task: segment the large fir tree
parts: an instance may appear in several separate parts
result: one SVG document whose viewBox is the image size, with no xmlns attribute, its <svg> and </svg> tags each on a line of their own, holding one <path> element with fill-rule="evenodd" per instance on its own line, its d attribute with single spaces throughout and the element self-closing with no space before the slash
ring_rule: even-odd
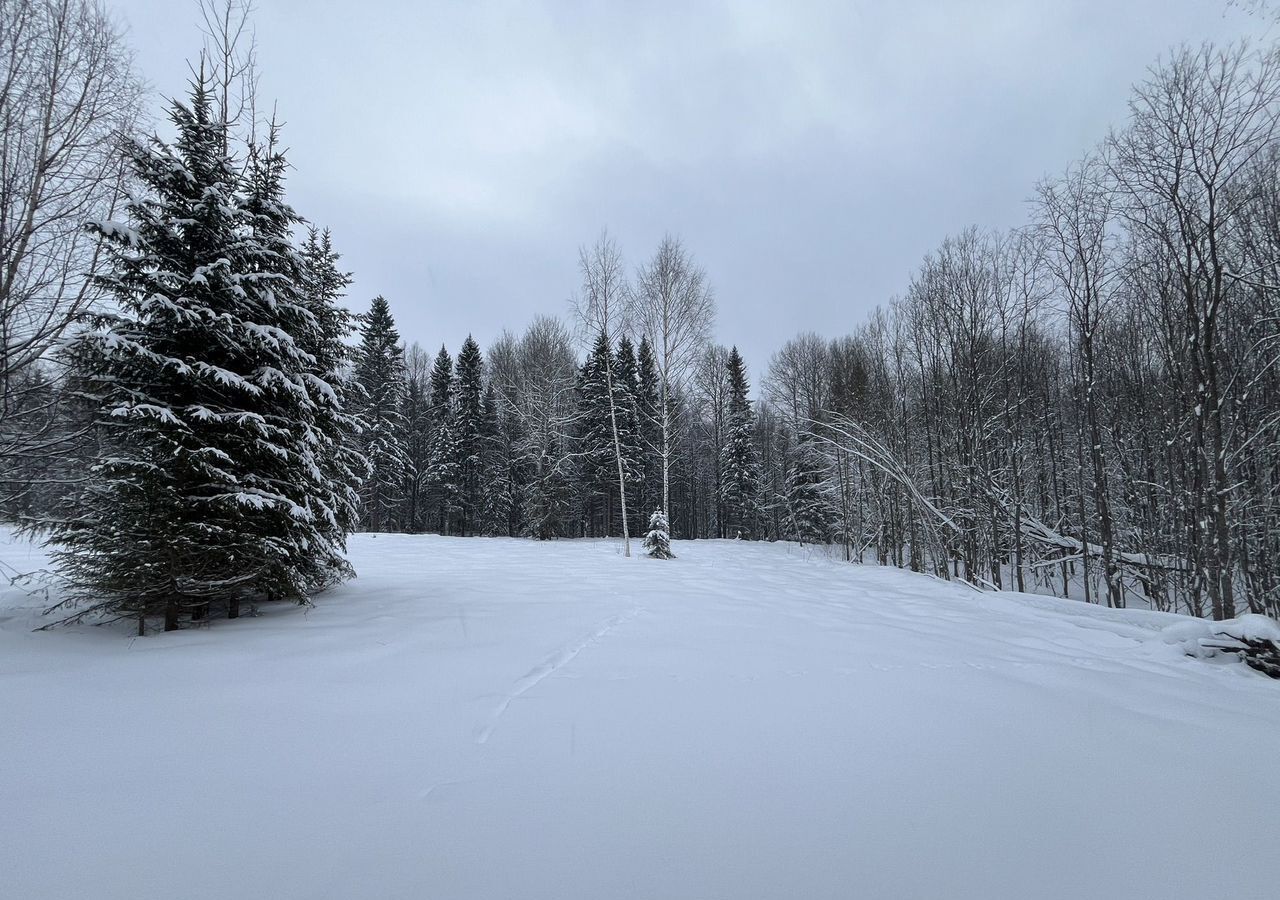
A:
<svg viewBox="0 0 1280 900">
<path fill-rule="evenodd" d="M 340 435 L 340 400 L 316 354 L 328 341 L 308 288 L 306 260 L 289 245 L 289 229 L 299 220 L 283 201 L 283 156 L 270 145 L 246 167 L 226 156 L 222 125 L 213 120 L 207 86 L 195 83 L 189 105 L 174 102 L 170 115 L 178 134 L 172 146 L 156 138 L 126 148 L 138 188 L 128 205 L 129 222 L 91 225 L 103 238 L 110 265 L 100 284 L 112 295 L 111 308 L 75 337 L 66 349 L 73 394 L 97 422 L 97 455 L 64 515 L 51 525 L 56 558 L 73 586 L 70 602 L 83 601 L 81 612 L 136 618 L 140 633 L 151 616 L 162 617 L 166 631 L 220 608 L 235 616 L 242 600 L 285 598 L 304 602 L 310 592 L 351 572 L 341 554 L 347 484 L 330 483 L 338 468 L 326 465 L 327 438 Z"/>
</svg>

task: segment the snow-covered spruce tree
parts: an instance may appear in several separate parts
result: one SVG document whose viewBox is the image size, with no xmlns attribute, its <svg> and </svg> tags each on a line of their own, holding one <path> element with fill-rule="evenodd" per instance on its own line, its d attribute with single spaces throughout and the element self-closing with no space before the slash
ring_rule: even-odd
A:
<svg viewBox="0 0 1280 900">
<path fill-rule="evenodd" d="M 668 518 L 662 510 L 656 510 L 651 514 L 647 532 L 643 540 L 643 547 L 650 557 L 660 559 L 670 559 L 675 558 L 675 554 L 671 551 Z"/>
<path fill-rule="evenodd" d="M 371 471 L 361 490 L 362 510 L 362 526 L 369 531 L 390 531 L 399 528 L 398 518 L 411 468 L 405 447 L 406 425 L 403 410 L 406 390 L 403 355 L 398 332 L 387 301 L 380 296 L 374 299 L 361 324 L 361 341 L 356 355 L 355 378 L 363 390 L 358 407 L 362 426 L 359 445 Z"/>
<path fill-rule="evenodd" d="M 443 344 L 435 360 L 431 376 L 430 406 L 432 426 L 429 457 L 425 480 L 428 510 L 433 526 L 440 534 L 449 534 L 458 504 L 458 484 L 457 451 L 455 445 L 453 360 Z"/>
<path fill-rule="evenodd" d="M 735 346 L 730 351 L 726 365 L 728 376 L 729 392 L 725 440 L 721 452 L 721 498 L 728 527 L 725 531 L 727 535 L 741 537 L 758 537 L 760 473 L 756 450 L 754 413 L 748 396 L 749 388 L 744 361 Z"/>
<path fill-rule="evenodd" d="M 142 633 L 149 617 L 162 617 L 166 631 L 221 606 L 235 616 L 242 598 L 306 599 L 312 590 L 351 571 L 342 559 L 340 529 L 329 527 L 316 452 L 318 407 L 332 402 L 332 389 L 316 371 L 316 358 L 306 348 L 324 342 L 318 323 L 307 307 L 299 257 L 287 245 L 288 226 L 297 219 L 281 200 L 283 159 L 274 152 L 254 165 L 247 197 L 239 166 L 224 154 L 221 124 L 212 121 L 207 87 L 196 82 L 189 106 L 175 101 L 169 115 L 179 134 L 173 146 L 157 138 L 128 145 L 127 153 L 139 190 L 129 205 L 130 224 L 106 222 L 91 226 L 104 240 L 110 269 L 100 282 L 113 298 L 112 311 L 98 316 L 66 346 L 71 390 L 97 422 L 97 454 L 65 513 L 50 525 L 55 559 L 73 587 L 67 603 L 82 606 L 76 616 L 135 617 Z"/>
<path fill-rule="evenodd" d="M 454 406 L 453 441 L 458 488 L 458 532 L 465 536 L 478 530 L 483 506 L 482 418 L 483 414 L 483 356 L 477 343 L 469 334 L 462 346 L 457 359 L 456 397 Z"/>
</svg>

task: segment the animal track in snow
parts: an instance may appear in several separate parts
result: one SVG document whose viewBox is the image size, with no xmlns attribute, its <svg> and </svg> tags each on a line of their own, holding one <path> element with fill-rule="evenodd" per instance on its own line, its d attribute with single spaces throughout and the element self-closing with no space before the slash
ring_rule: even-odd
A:
<svg viewBox="0 0 1280 900">
<path fill-rule="evenodd" d="M 554 653 L 515 683 L 511 691 L 505 695 L 491 714 L 487 723 L 476 730 L 475 741 L 479 744 L 485 744 L 495 729 L 499 721 L 513 701 L 517 699 L 572 660 L 583 650 L 641 613 L 644 609 L 638 607 L 614 616 L 607 620 L 592 633 L 577 643 L 563 647 Z"/>
</svg>

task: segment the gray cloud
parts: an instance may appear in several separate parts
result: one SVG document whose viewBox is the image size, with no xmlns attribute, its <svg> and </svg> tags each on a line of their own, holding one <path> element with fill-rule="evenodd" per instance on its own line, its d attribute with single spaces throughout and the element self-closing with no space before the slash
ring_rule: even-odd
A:
<svg viewBox="0 0 1280 900">
<path fill-rule="evenodd" d="M 356 279 L 350 301 L 361 309 L 376 292 L 388 296 L 406 339 L 455 349 L 469 330 L 483 343 L 541 312 L 561 313 L 577 282 L 576 249 L 607 225 L 638 264 L 667 230 L 679 234 L 707 270 L 720 301 L 719 341 L 740 344 L 757 378 L 781 340 L 799 329 L 841 334 L 903 287 L 918 259 L 946 234 L 971 224 L 1000 228 L 1018 224 L 1036 179 L 1065 166 L 1123 119 L 1129 87 L 1169 45 L 1260 33 L 1264 24 L 1213 0 L 1034 2 L 609 4 L 258 0 L 257 27 L 264 94 L 279 101 L 292 161 L 291 199 L 305 216 L 330 227 Z M 179 94 L 199 42 L 193 4 L 171 0 L 115 0 L 131 27 L 141 67 L 163 95 Z"/>
</svg>

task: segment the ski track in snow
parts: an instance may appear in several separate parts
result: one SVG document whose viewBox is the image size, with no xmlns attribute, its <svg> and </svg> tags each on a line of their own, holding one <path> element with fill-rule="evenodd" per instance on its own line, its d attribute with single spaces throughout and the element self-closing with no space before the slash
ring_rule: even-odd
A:
<svg viewBox="0 0 1280 900">
<path fill-rule="evenodd" d="M 579 642 L 563 647 L 529 672 L 514 685 L 510 693 L 506 694 L 492 712 L 487 722 L 476 729 L 474 737 L 476 743 L 482 745 L 486 744 L 505 713 L 513 702 L 566 665 L 584 650 L 643 612 L 643 608 L 637 607 L 609 618 L 598 628 Z"/>
</svg>

